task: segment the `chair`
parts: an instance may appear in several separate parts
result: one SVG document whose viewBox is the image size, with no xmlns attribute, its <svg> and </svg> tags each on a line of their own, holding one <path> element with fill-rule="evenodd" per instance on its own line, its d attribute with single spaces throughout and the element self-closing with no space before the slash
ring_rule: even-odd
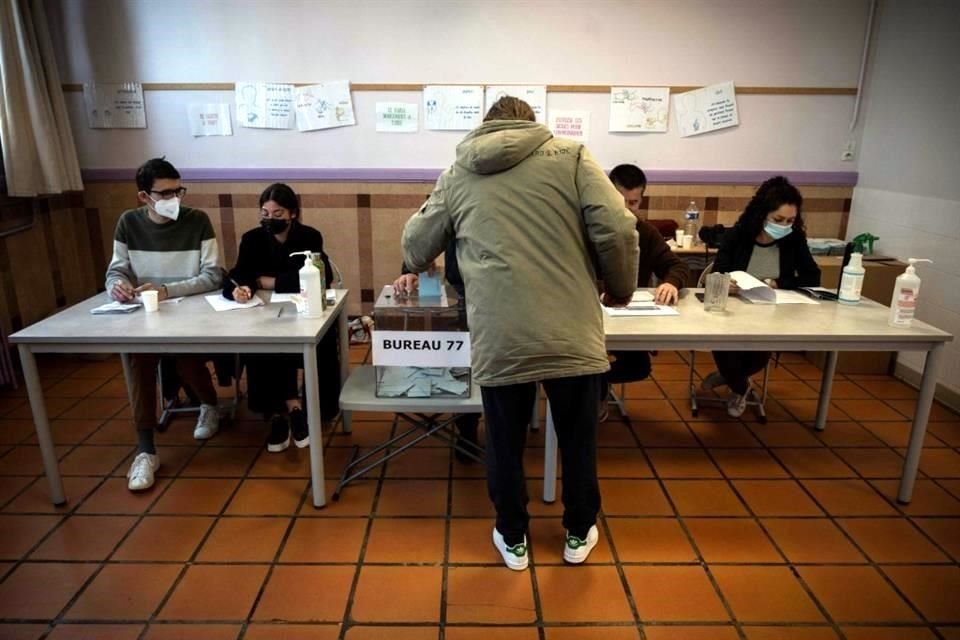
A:
<svg viewBox="0 0 960 640">
<path fill-rule="evenodd" d="M 191 404 L 183 404 L 179 396 L 169 399 L 163 397 L 163 364 L 162 360 L 157 366 L 157 373 L 159 404 L 161 408 L 161 414 L 158 420 L 157 431 L 162 432 L 167 430 L 170 421 L 175 415 L 184 414 L 199 414 L 200 409 L 199 404 L 188 394 Z M 241 395 L 240 380 L 242 373 L 240 358 L 240 354 L 234 354 L 234 374 L 233 378 L 234 396 L 230 403 L 218 403 L 218 411 L 228 410 L 230 420 L 234 420 Z"/>
<path fill-rule="evenodd" d="M 726 404 L 726 399 L 710 395 L 699 395 L 695 377 L 695 350 L 690 350 L 688 374 L 688 389 L 691 412 L 694 417 L 698 417 L 700 404 Z M 759 394 L 751 387 L 747 403 L 747 407 L 754 407 L 758 415 L 758 421 L 762 424 L 766 424 L 767 418 L 765 411 L 765 403 L 768 396 L 768 384 L 770 376 L 771 361 L 779 362 L 779 354 L 775 354 L 767 363 L 764 369 L 761 389 Z M 707 275 L 712 271 L 715 262 L 711 261 L 706 267 L 698 280 L 697 288 L 703 289 Z"/>
</svg>

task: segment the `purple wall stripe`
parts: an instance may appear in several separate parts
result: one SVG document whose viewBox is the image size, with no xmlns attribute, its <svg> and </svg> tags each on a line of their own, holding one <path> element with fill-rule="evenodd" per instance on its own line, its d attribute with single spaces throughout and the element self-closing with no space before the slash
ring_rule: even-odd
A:
<svg viewBox="0 0 960 640">
<path fill-rule="evenodd" d="M 192 182 L 306 181 L 319 182 L 434 182 L 441 173 L 441 169 L 389 169 L 385 168 L 361 169 L 309 168 L 240 168 L 232 169 L 210 168 L 180 169 L 185 181 Z M 652 169 L 645 172 L 651 184 L 759 184 L 771 176 L 782 174 L 798 185 L 831 186 L 853 186 L 857 184 L 858 171 L 807 171 L 751 170 L 714 171 L 706 170 L 660 170 Z M 87 182 L 133 182 L 135 169 L 107 169 L 83 169 L 83 179 Z"/>
</svg>

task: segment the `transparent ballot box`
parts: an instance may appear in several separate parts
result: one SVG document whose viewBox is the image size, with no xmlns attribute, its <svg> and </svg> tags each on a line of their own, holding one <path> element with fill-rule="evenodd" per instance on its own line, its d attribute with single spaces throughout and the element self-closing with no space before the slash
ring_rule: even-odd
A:
<svg viewBox="0 0 960 640">
<path fill-rule="evenodd" d="M 467 398 L 471 393 L 470 354 L 470 338 L 467 330 L 465 310 L 454 293 L 441 288 L 439 296 L 395 296 L 391 286 L 385 286 L 375 304 L 374 311 L 375 330 L 372 335 L 373 364 L 375 369 L 375 396 L 383 398 L 428 398 L 432 397 Z"/>
</svg>

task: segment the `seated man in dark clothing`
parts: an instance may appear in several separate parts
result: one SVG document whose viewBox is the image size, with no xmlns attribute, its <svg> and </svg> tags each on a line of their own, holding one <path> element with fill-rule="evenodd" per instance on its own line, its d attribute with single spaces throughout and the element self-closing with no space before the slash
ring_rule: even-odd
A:
<svg viewBox="0 0 960 640">
<path fill-rule="evenodd" d="M 445 278 L 456 291 L 458 298 L 458 310 L 466 325 L 465 286 L 458 265 L 456 253 L 456 244 L 453 240 L 446 248 L 444 256 L 444 264 Z M 473 444 L 471 451 L 479 450 L 478 435 L 478 429 L 480 414 L 461 414 L 456 420 L 459 437 Z M 408 295 L 417 289 L 419 277 L 413 273 L 403 263 L 401 271 L 402 275 L 393 283 L 395 295 Z M 469 463 L 473 459 L 465 455 L 459 448 L 455 450 L 455 458 L 464 463 Z"/>
<path fill-rule="evenodd" d="M 638 218 L 636 228 L 639 235 L 640 254 L 637 287 L 641 288 L 650 287 L 652 275 L 656 275 L 658 283 L 654 296 L 656 304 L 675 304 L 683 287 L 690 277 L 690 270 L 686 263 L 672 252 L 657 229 L 640 218 L 641 203 L 647 182 L 644 172 L 634 165 L 622 164 L 614 168 L 608 176 L 624 198 L 626 208 Z M 607 381 L 612 384 L 636 381 L 647 378 L 651 371 L 650 353 L 643 351 L 614 351 L 609 354 L 614 357 Z"/>
</svg>

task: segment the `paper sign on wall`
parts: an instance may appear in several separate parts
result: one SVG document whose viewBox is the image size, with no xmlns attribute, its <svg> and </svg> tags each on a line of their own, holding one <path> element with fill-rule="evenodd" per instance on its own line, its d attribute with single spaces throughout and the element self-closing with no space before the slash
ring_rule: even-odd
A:
<svg viewBox="0 0 960 640">
<path fill-rule="evenodd" d="M 610 97 L 610 115 L 609 132 L 666 132 L 668 124 L 669 102 L 669 87 L 612 87 Z"/>
<path fill-rule="evenodd" d="M 675 96 L 677 119 L 681 137 L 687 137 L 729 127 L 737 126 L 739 122 L 734 83 L 730 81 L 709 86 Z"/>
<path fill-rule="evenodd" d="M 144 100 L 141 83 L 121 83 L 117 84 L 85 83 L 83 87 L 84 102 L 89 128 L 146 128 Z"/>
<path fill-rule="evenodd" d="M 409 133 L 418 131 L 418 104 L 414 103 L 382 102 L 376 102 L 376 131 L 391 133 Z"/>
<path fill-rule="evenodd" d="M 546 86 L 526 86 L 504 85 L 486 86 L 485 93 L 485 100 L 484 115 L 496 101 L 505 96 L 512 96 L 523 100 L 529 104 L 533 110 L 536 117 L 536 121 L 542 124 L 546 122 Z"/>
<path fill-rule="evenodd" d="M 237 119 L 240 126 L 249 128 L 291 129 L 294 124 L 294 88 L 292 84 L 240 82 L 235 85 L 237 112 Z"/>
<path fill-rule="evenodd" d="M 232 136 L 232 130 L 230 112 L 230 105 L 226 103 L 213 103 L 209 104 L 191 103 L 188 107 L 188 118 L 191 135 L 196 137 L 209 136 Z"/>
<path fill-rule="evenodd" d="M 451 367 L 469 367 L 471 349 L 469 332 L 404 331 L 390 331 L 374 330 L 372 334 L 373 356 L 373 365 L 378 366 Z"/>
<path fill-rule="evenodd" d="M 481 124 L 483 115 L 483 101 L 484 97 L 483 88 L 479 86 L 462 86 L 425 86 L 423 92 L 425 128 L 429 130 L 471 130 Z"/>
<path fill-rule="evenodd" d="M 350 91 L 349 81 L 336 81 L 325 83 L 295 88 L 296 104 L 296 123 L 299 131 L 308 131 L 355 125 L 356 123 Z"/>
<path fill-rule="evenodd" d="M 549 127 L 555 136 L 568 138 L 580 142 L 587 142 L 589 135 L 590 115 L 590 111 L 564 111 L 552 110 L 549 115 Z"/>
</svg>

